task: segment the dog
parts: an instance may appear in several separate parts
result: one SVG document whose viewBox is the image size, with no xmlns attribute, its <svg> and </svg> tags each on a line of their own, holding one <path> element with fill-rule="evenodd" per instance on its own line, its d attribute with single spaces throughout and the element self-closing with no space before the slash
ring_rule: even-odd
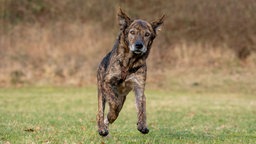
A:
<svg viewBox="0 0 256 144">
<path fill-rule="evenodd" d="M 146 134 L 149 132 L 146 122 L 146 98 L 144 93 L 146 78 L 147 69 L 146 60 L 150 52 L 151 46 L 157 34 L 158 29 L 162 25 L 164 21 L 165 15 L 157 20 L 150 23 L 146 21 L 139 19 L 133 20 L 126 15 L 121 8 L 118 13 L 118 17 L 120 28 L 120 32 L 112 50 L 104 57 L 100 64 L 98 68 L 97 74 L 98 96 L 98 110 L 97 119 L 98 131 L 99 135 L 103 136 L 107 136 L 109 132 L 108 129 L 108 125 L 113 123 L 117 118 L 121 110 L 126 99 L 127 94 L 132 90 L 135 92 L 137 112 L 138 121 L 137 124 L 137 128 L 141 133 Z M 109 111 L 106 118 L 104 120 L 104 114 L 106 101 L 109 105 Z"/>
</svg>

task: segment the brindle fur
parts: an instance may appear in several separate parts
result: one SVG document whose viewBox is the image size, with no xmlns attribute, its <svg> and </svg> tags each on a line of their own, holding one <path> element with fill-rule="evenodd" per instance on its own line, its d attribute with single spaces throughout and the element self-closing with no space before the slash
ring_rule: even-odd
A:
<svg viewBox="0 0 256 144">
<path fill-rule="evenodd" d="M 154 22 L 150 23 L 140 19 L 132 20 L 120 9 L 118 13 L 119 22 L 120 26 L 120 33 L 115 43 L 113 48 L 103 59 L 99 66 L 97 75 L 98 85 L 98 112 L 97 117 L 98 131 L 101 136 L 108 136 L 108 124 L 114 122 L 117 118 L 122 108 L 126 98 L 127 94 L 132 90 L 134 90 L 136 99 L 137 114 L 138 120 L 137 124 L 137 128 L 141 133 L 146 134 L 149 132 L 146 122 L 146 98 L 144 94 L 145 85 L 147 69 L 146 60 L 150 51 L 151 46 L 156 35 L 157 28 L 163 23 L 164 15 L 158 20 Z M 104 121 L 104 115 L 105 105 L 107 101 L 109 105 L 109 111 Z M 137 48 L 137 50 L 132 51 L 132 48 Z"/>
</svg>

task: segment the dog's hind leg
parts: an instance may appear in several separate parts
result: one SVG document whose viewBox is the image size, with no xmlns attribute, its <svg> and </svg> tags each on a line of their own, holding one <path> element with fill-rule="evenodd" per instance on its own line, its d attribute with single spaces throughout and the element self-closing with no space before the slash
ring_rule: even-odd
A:
<svg viewBox="0 0 256 144">
<path fill-rule="evenodd" d="M 102 136 L 107 136 L 108 134 L 108 129 L 107 125 L 104 124 L 104 113 L 106 100 L 104 96 L 102 91 L 103 89 L 98 88 L 98 110 L 97 119 L 98 129 L 98 133 Z"/>
</svg>

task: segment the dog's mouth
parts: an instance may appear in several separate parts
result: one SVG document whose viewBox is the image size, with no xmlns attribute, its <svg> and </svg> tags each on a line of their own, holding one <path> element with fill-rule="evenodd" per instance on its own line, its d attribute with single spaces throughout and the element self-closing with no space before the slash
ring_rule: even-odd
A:
<svg viewBox="0 0 256 144">
<path fill-rule="evenodd" d="M 131 52 L 137 55 L 140 55 L 146 52 L 147 50 L 144 46 L 140 48 L 137 48 L 133 45 L 129 47 Z"/>
<path fill-rule="evenodd" d="M 135 54 L 140 54 L 144 53 L 140 50 L 136 50 L 132 52 Z"/>
</svg>

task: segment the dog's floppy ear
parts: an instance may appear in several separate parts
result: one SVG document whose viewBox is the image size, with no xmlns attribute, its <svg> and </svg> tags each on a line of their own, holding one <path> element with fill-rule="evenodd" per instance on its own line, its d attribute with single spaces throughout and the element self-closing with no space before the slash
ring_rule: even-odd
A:
<svg viewBox="0 0 256 144">
<path fill-rule="evenodd" d="M 162 15 L 162 17 L 155 21 L 151 22 L 152 27 L 155 32 L 158 32 L 156 31 L 160 30 L 160 26 L 163 24 L 165 17 L 165 15 Z"/>
<path fill-rule="evenodd" d="M 120 27 L 120 31 L 121 29 L 122 31 L 126 29 L 130 24 L 131 23 L 131 19 L 123 12 L 121 8 L 120 7 L 118 14 L 118 19 Z"/>
</svg>

